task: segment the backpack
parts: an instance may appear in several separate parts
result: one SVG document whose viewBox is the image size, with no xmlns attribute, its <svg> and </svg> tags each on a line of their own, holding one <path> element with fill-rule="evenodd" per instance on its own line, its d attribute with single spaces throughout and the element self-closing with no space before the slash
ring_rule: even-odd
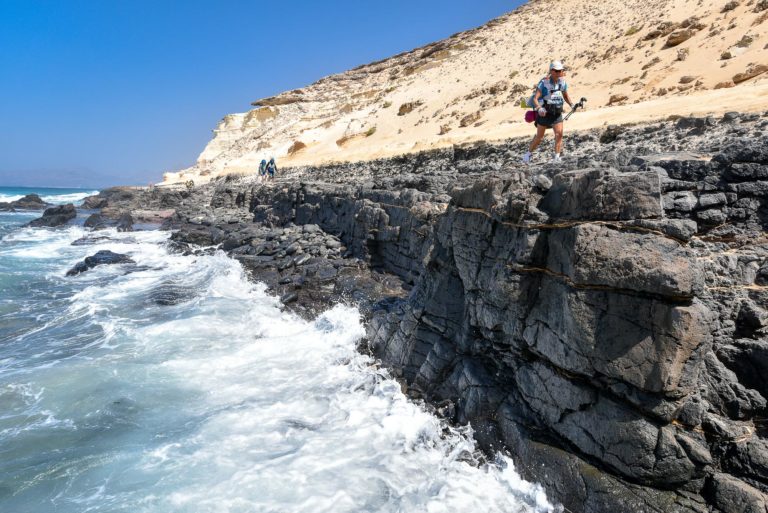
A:
<svg viewBox="0 0 768 513">
<path fill-rule="evenodd" d="M 527 99 L 523 97 L 520 101 L 520 107 L 524 109 L 534 109 L 533 101 L 538 87 L 538 82 L 533 88 L 531 95 Z"/>
<path fill-rule="evenodd" d="M 527 99 L 525 98 L 521 99 L 520 107 L 524 109 L 533 109 L 534 105 L 533 101 L 537 92 L 538 86 L 541 82 L 548 77 L 544 77 L 538 81 L 533 87 L 532 91 L 530 95 Z"/>
<path fill-rule="evenodd" d="M 534 99 L 539 86 L 542 82 L 549 77 L 543 77 L 534 87 L 532 93 L 527 100 L 521 100 L 521 107 L 528 109 L 534 109 Z M 554 82 L 554 87 L 553 91 L 560 91 L 561 89 L 560 78 L 555 84 Z"/>
</svg>

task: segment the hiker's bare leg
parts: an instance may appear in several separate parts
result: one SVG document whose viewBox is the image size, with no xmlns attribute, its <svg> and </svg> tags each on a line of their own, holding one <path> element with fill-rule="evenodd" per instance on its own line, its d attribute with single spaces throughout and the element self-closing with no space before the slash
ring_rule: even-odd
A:
<svg viewBox="0 0 768 513">
<path fill-rule="evenodd" d="M 563 122 L 553 125 L 553 129 L 555 137 L 555 153 L 560 154 L 562 149 L 563 135 L 563 130 L 564 126 Z"/>
<path fill-rule="evenodd" d="M 534 138 L 529 147 L 529 150 L 531 153 L 534 152 L 541 142 L 545 134 L 546 128 L 540 124 L 537 128 L 537 132 Z"/>
</svg>

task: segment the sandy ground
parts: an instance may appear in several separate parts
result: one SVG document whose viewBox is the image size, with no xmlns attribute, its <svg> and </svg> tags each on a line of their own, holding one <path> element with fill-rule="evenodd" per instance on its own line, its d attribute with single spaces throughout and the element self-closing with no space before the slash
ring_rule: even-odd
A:
<svg viewBox="0 0 768 513">
<path fill-rule="evenodd" d="M 648 122 L 668 118 L 672 116 L 720 116 L 728 111 L 747 112 L 768 112 L 768 79 L 758 84 L 751 86 L 749 95 L 734 95 L 732 90 L 725 89 L 701 92 L 691 96 L 662 98 L 635 104 L 591 110 L 579 110 L 566 123 L 566 132 L 592 129 L 609 125 Z M 508 116 L 484 130 L 474 130 L 464 136 L 450 137 L 436 137 L 414 144 L 410 151 L 419 151 L 478 141 L 492 141 L 525 136 L 533 136 L 535 129 L 534 125 L 526 123 L 522 120 L 525 110 L 519 108 L 510 112 Z M 342 158 L 337 151 L 324 155 L 321 151 L 310 153 L 304 152 L 291 158 L 282 159 L 283 164 L 298 165 L 308 165 L 334 161 L 345 161 L 366 160 L 397 155 L 403 153 L 397 144 L 384 144 L 377 148 L 369 147 L 364 139 L 357 144 L 346 149 Z M 552 137 L 551 130 L 546 137 Z"/>
<path fill-rule="evenodd" d="M 522 122 L 524 111 L 518 104 L 546 72 L 549 61 L 560 58 L 566 65 L 571 99 L 588 98 L 586 111 L 576 113 L 567 123 L 566 131 L 662 119 L 675 115 L 720 115 L 728 111 L 759 112 L 768 110 L 768 5 L 756 0 L 738 3 L 721 0 L 652 0 L 630 4 L 613 0 L 535 0 L 481 27 L 419 49 L 326 78 L 308 86 L 255 102 L 252 111 L 225 116 L 214 131 L 214 136 L 192 168 L 166 174 L 165 181 L 204 180 L 227 173 L 253 174 L 262 158 L 276 157 L 279 165 L 309 165 L 335 161 L 364 160 L 480 140 L 496 140 L 533 134 L 533 126 Z M 552 37 L 546 37 L 546 29 L 552 26 Z M 742 82 L 745 73 L 755 75 Z"/>
</svg>

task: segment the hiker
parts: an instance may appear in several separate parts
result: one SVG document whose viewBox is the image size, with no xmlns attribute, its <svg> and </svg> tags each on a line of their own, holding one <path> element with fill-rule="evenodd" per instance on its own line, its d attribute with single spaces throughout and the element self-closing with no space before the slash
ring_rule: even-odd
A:
<svg viewBox="0 0 768 513">
<path fill-rule="evenodd" d="M 273 179 L 275 174 L 277 170 L 277 169 L 274 157 L 271 157 L 269 161 L 266 166 L 267 173 L 269 174 L 269 178 Z"/>
<path fill-rule="evenodd" d="M 262 180 L 265 179 L 267 171 L 267 163 L 266 159 L 262 159 L 259 165 L 259 175 Z"/>
<path fill-rule="evenodd" d="M 524 154 L 523 163 L 530 163 L 531 156 L 543 139 L 547 128 L 552 128 L 555 135 L 555 154 L 552 162 L 561 162 L 561 157 L 563 130 L 563 119 L 562 115 L 565 102 L 573 109 L 573 103 L 570 98 L 567 89 L 567 85 L 564 78 L 565 70 L 561 61 L 553 61 L 549 67 L 549 74 L 538 83 L 533 99 L 533 107 L 536 112 L 535 126 L 537 127 L 537 132 L 529 147 L 529 151 Z"/>
</svg>

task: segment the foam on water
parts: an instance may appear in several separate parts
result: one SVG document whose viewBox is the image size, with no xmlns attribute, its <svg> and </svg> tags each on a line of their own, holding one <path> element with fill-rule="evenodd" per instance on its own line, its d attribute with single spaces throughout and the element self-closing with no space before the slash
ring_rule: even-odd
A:
<svg viewBox="0 0 768 513">
<path fill-rule="evenodd" d="M 112 238 L 87 247 L 68 244 L 85 234 L 79 227 L 65 230 L 18 230 L 0 241 L 0 266 L 19 268 L 24 280 L 43 283 L 14 298 L 17 311 L 0 310 L 0 332 L 9 342 L 0 346 L 0 511 L 27 512 L 362 512 L 553 512 L 541 488 L 520 479 L 509 459 L 499 456 L 494 464 L 472 464 L 476 450 L 469 428 L 451 428 L 407 399 L 386 372 L 354 348 L 365 332 L 356 309 L 339 305 L 309 323 L 281 310 L 278 300 L 265 294 L 263 285 L 248 283 L 240 265 L 222 254 L 195 257 L 169 254 L 163 244 L 166 232 L 106 233 Z M 75 277 L 63 277 L 70 265 L 102 248 L 131 255 L 137 265 L 102 266 Z M 159 304 L 151 299 L 157 290 L 181 291 L 185 296 L 175 305 Z M 22 314 L 36 319 L 8 330 L 5 319 Z"/>
<path fill-rule="evenodd" d="M 83 201 L 86 197 L 98 194 L 99 190 L 73 189 L 39 188 L 22 188 L 0 187 L 0 202 L 11 202 L 16 201 L 24 197 L 25 195 L 34 193 L 39 195 L 44 202 L 55 204 L 64 204 L 69 203 L 78 204 Z"/>
<path fill-rule="evenodd" d="M 78 204 L 83 201 L 86 197 L 98 194 L 99 190 L 90 190 L 92 191 L 70 193 L 45 195 L 41 197 L 45 202 L 56 204 L 64 204 L 69 203 Z"/>
</svg>

